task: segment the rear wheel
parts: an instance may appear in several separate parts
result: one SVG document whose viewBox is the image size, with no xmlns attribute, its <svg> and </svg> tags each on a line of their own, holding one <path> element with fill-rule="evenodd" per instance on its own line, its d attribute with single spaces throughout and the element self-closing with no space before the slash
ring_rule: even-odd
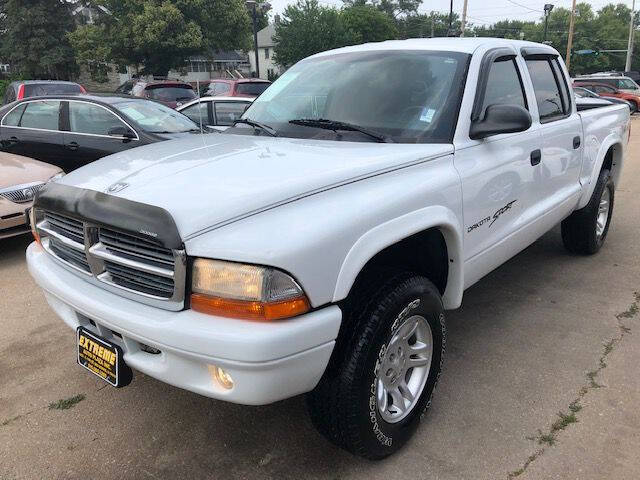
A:
<svg viewBox="0 0 640 480">
<path fill-rule="evenodd" d="M 380 459 L 397 451 L 415 432 L 422 414 L 428 406 L 440 372 L 445 342 L 445 332 L 443 308 L 439 292 L 427 278 L 409 273 L 398 273 L 380 281 L 377 286 L 365 288 L 354 294 L 345 313 L 345 327 L 338 342 L 328 369 L 316 389 L 307 396 L 308 404 L 313 423 L 329 440 L 357 455 L 372 459 Z"/>
<path fill-rule="evenodd" d="M 562 222 L 561 227 L 563 243 L 568 250 L 574 253 L 585 254 L 593 254 L 599 251 L 605 240 L 610 226 L 614 203 L 614 184 L 609 170 L 603 169 L 600 174 L 595 188 L 589 203 L 581 209 L 576 211 L 569 217 Z"/>
</svg>

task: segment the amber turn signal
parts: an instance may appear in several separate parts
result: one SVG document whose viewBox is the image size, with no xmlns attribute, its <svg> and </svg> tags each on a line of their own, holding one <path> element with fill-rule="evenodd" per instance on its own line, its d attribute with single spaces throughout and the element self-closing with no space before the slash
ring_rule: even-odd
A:
<svg viewBox="0 0 640 480">
<path fill-rule="evenodd" d="M 197 293 L 191 294 L 191 308 L 195 311 L 203 313 L 225 317 L 254 320 L 270 321 L 293 317 L 310 311 L 310 304 L 305 296 L 272 303 L 268 303 L 257 301 L 252 301 L 229 299 L 214 297 Z"/>
<path fill-rule="evenodd" d="M 28 213 L 30 225 L 31 227 L 31 232 L 33 236 L 35 241 L 40 245 L 41 245 L 41 240 L 36 228 L 35 209 L 31 208 Z"/>
</svg>

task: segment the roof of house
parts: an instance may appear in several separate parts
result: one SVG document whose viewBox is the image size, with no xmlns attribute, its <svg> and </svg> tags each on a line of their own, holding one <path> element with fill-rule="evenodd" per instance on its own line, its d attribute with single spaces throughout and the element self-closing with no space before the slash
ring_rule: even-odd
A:
<svg viewBox="0 0 640 480">
<path fill-rule="evenodd" d="M 269 24 L 268 26 L 260 30 L 257 34 L 257 38 L 258 48 L 271 47 L 275 45 L 273 38 L 275 34 L 275 24 Z"/>
<path fill-rule="evenodd" d="M 203 55 L 196 55 L 189 57 L 189 60 L 194 61 L 203 61 L 224 62 L 222 63 L 231 62 L 237 63 L 240 62 L 247 62 L 247 56 L 239 52 L 231 50 L 233 51 L 216 51 L 212 52 L 209 56 Z"/>
</svg>

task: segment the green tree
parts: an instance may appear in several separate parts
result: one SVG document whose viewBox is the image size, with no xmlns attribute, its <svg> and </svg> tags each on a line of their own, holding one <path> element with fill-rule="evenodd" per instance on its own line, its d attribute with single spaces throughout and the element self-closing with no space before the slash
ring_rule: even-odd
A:
<svg viewBox="0 0 640 480">
<path fill-rule="evenodd" d="M 250 45 L 250 27 L 248 11 L 243 0 L 103 0 L 95 3 L 107 8 L 110 14 L 100 16 L 98 24 L 79 27 L 70 37 L 79 58 L 84 59 L 99 56 L 99 60 L 113 62 L 119 65 L 135 65 L 140 67 L 140 72 L 144 74 L 166 75 L 170 69 L 182 67 L 186 58 L 197 53 L 230 49 L 248 49 Z M 102 47 L 96 55 L 96 46 Z"/>
<path fill-rule="evenodd" d="M 400 38 L 418 38 L 445 37 L 448 35 L 449 27 L 449 13 L 433 12 L 433 11 L 428 14 L 421 14 L 411 15 L 397 19 Z M 452 24 L 452 30 L 457 31 L 461 28 L 461 23 L 458 14 L 454 12 Z"/>
<path fill-rule="evenodd" d="M 372 6 L 367 5 L 347 7 L 341 11 L 341 16 L 345 26 L 351 33 L 354 43 L 361 44 L 359 43 L 376 42 L 397 38 L 398 32 L 396 25 L 389 16 Z"/>
<path fill-rule="evenodd" d="M 298 0 L 297 3 L 287 6 L 280 21 L 276 24 L 274 42 L 275 40 L 274 55 L 275 61 L 280 65 L 287 67 L 308 56 L 319 52 L 355 43 L 353 35 L 346 26 L 340 13 L 337 9 L 320 5 L 317 0 Z"/>
<path fill-rule="evenodd" d="M 3 0 L 0 4 L 2 34 L 0 48 L 0 57 L 10 65 L 14 73 L 24 78 L 61 79 L 71 79 L 78 71 L 71 46 L 66 36 L 75 26 L 70 6 L 66 1 L 60 0 Z"/>
</svg>

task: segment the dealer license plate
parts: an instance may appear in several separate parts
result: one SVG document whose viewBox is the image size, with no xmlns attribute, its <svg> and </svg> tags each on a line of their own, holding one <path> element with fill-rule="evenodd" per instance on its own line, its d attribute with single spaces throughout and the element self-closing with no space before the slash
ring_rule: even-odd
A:
<svg viewBox="0 0 640 480">
<path fill-rule="evenodd" d="M 82 327 L 78 327 L 77 332 L 77 360 L 80 365 L 105 381 L 115 387 L 121 387 L 130 383 L 132 375 L 131 369 L 125 364 L 122 358 L 122 351 L 120 347 L 94 334 Z"/>
</svg>

